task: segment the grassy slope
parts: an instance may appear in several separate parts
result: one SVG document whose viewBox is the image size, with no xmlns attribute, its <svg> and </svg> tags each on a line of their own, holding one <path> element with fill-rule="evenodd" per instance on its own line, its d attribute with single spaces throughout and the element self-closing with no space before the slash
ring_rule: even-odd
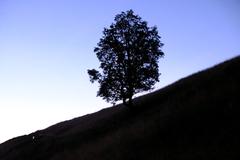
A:
<svg viewBox="0 0 240 160">
<path fill-rule="evenodd" d="M 86 160 L 99 159 L 164 159 L 239 159 L 240 141 L 239 127 L 240 87 L 240 57 L 225 62 L 217 66 L 178 81 L 172 85 L 150 94 L 134 99 L 135 109 L 129 109 L 121 105 L 103 110 L 93 114 L 81 117 L 54 125 L 44 130 L 10 140 L 0 145 L 0 160 L 35 160 L 39 159 L 50 160 L 69 160 L 82 159 Z"/>
</svg>

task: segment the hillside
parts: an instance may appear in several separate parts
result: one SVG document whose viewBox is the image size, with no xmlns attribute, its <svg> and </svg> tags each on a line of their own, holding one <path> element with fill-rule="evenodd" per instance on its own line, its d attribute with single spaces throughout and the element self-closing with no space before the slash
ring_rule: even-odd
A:
<svg viewBox="0 0 240 160">
<path fill-rule="evenodd" d="M 38 131 L 34 133 L 15 138 L 0 144 L 0 160 L 107 160 L 122 160 L 145 159 L 154 160 L 160 159 L 164 160 L 187 159 L 218 159 L 231 160 L 240 158 L 240 136 L 239 131 L 240 127 L 239 122 L 240 92 L 240 56 L 193 75 L 182 79 L 173 84 L 155 92 L 139 97 L 134 100 L 135 108 L 131 109 L 121 105 L 102 110 L 98 112 L 54 125 L 44 130 Z"/>
</svg>

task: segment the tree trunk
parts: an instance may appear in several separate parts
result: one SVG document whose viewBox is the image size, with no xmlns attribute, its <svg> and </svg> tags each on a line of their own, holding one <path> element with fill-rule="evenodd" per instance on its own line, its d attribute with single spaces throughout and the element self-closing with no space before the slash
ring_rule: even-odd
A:
<svg viewBox="0 0 240 160">
<path fill-rule="evenodd" d="M 133 106 L 132 97 L 132 96 L 129 98 L 128 107 L 132 107 Z"/>
<path fill-rule="evenodd" d="M 127 106 L 126 100 L 127 99 L 123 98 L 123 104 Z"/>
<path fill-rule="evenodd" d="M 128 101 L 125 99 L 123 99 L 123 104 L 128 107 L 131 108 L 132 108 L 133 104 L 133 101 L 131 96 L 129 99 L 128 97 Z"/>
</svg>

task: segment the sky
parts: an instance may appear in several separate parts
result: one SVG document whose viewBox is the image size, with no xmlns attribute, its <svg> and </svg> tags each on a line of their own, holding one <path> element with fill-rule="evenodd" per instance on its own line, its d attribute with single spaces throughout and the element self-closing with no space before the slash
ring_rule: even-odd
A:
<svg viewBox="0 0 240 160">
<path fill-rule="evenodd" d="M 108 27 L 113 22 L 115 15 L 130 9 L 147 21 L 149 26 L 157 26 L 161 40 L 164 44 L 162 49 L 166 55 L 159 60 L 160 82 L 155 85 L 156 90 L 172 83 L 182 78 L 209 67 L 240 54 L 240 0 L 234 0 L 112 0 L 89 0 L 85 1 L 75 0 L 0 0 L 0 143 L 17 136 L 28 134 L 37 130 L 45 128 L 58 122 L 94 112 L 111 105 L 96 96 L 99 84 L 91 84 L 86 70 L 99 67 L 99 62 L 93 51 L 102 36 L 103 27 Z"/>
</svg>

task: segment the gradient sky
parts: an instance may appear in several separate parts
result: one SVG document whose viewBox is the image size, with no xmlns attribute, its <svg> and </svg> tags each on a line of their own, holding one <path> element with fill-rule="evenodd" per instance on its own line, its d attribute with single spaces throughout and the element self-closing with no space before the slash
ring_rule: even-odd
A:
<svg viewBox="0 0 240 160">
<path fill-rule="evenodd" d="M 111 24 L 116 14 L 131 9 L 148 22 L 149 26 L 157 25 L 164 47 L 165 57 L 160 60 L 159 65 L 161 74 L 160 83 L 156 84 L 156 90 L 181 78 L 214 65 L 220 62 L 240 54 L 240 0 L 234 0 L 89 0 L 85 1 L 75 0 L 0 0 L 0 143 L 10 138 L 25 134 L 41 129 L 58 122 L 76 117 L 99 110 L 104 107 L 111 106 L 95 96 L 99 86 L 90 84 L 86 69 L 97 68 L 99 64 L 93 50 L 102 35 L 103 28 Z"/>
</svg>

